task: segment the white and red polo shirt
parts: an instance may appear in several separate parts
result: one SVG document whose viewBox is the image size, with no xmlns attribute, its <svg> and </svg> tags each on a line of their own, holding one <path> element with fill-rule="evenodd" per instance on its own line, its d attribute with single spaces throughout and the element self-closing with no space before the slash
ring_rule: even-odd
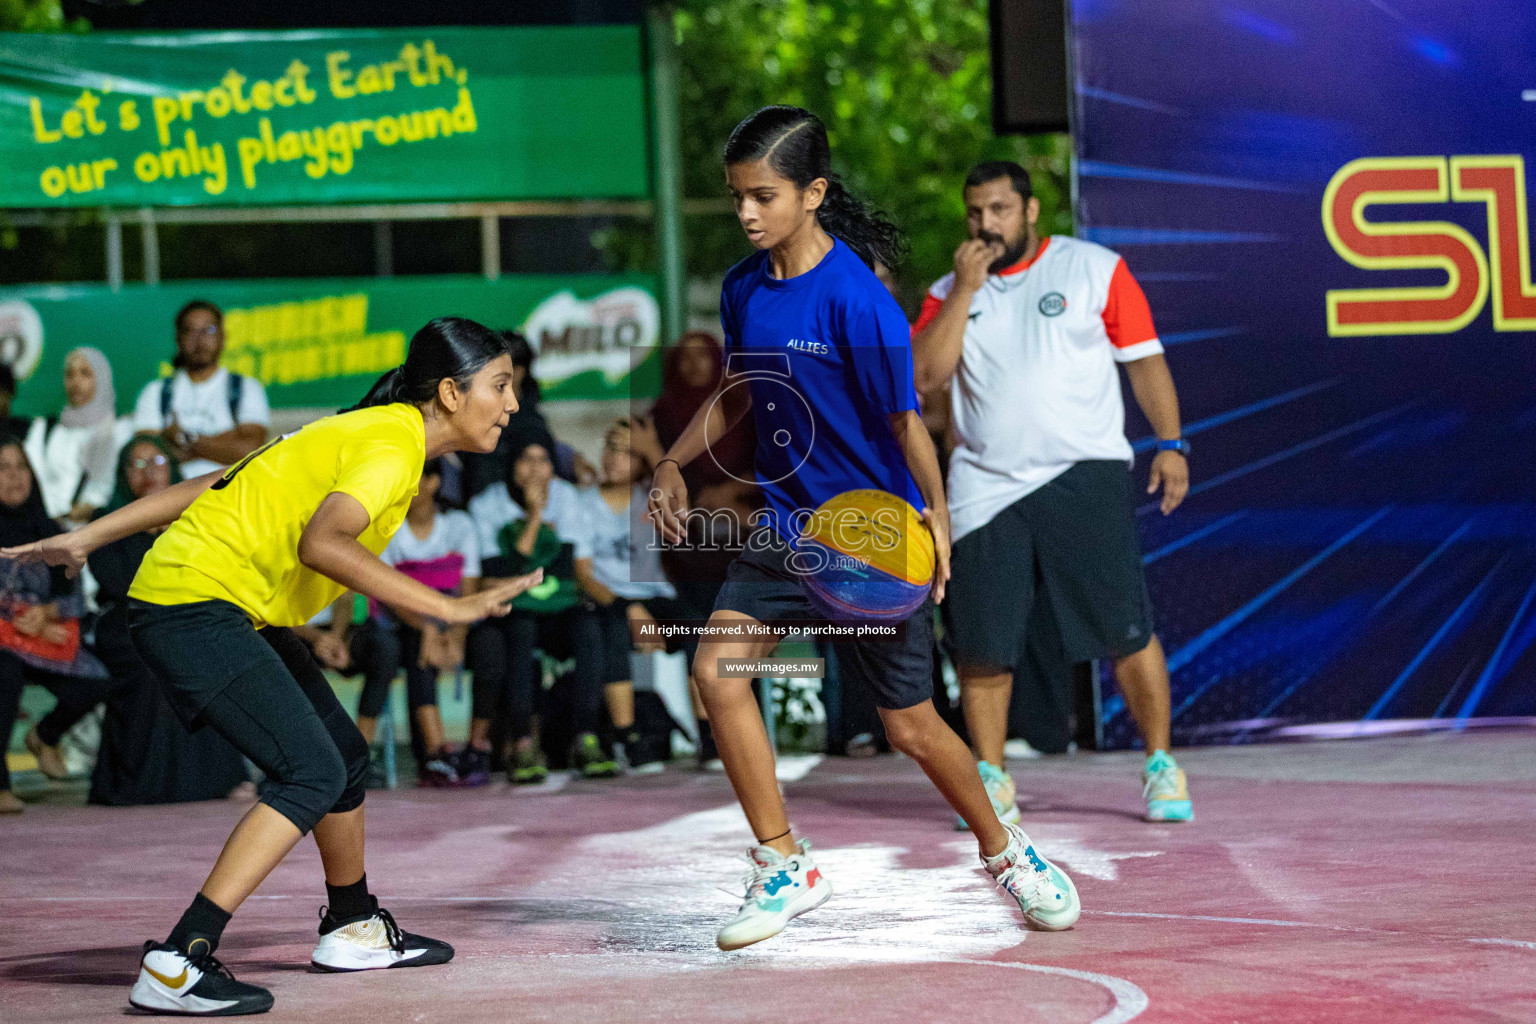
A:
<svg viewBox="0 0 1536 1024">
<path fill-rule="evenodd" d="M 1124 434 L 1124 408 L 1116 365 L 1162 353 L 1145 295 L 1118 254 L 1099 245 L 1065 236 L 1045 238 L 1035 256 L 990 276 L 973 297 L 961 355 L 952 383 L 952 412 L 957 444 L 949 463 L 949 502 L 954 540 L 985 525 L 1002 510 L 1081 461 L 1134 458 Z M 955 281 L 953 272 L 931 286 L 913 332 L 923 329 L 937 314 Z"/>
</svg>

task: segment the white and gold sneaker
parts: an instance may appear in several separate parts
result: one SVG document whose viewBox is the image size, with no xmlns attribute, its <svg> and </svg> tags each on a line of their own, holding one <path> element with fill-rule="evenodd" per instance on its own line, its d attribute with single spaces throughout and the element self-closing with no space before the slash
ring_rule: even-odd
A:
<svg viewBox="0 0 1536 1024">
<path fill-rule="evenodd" d="M 154 1014 L 225 1016 L 264 1013 L 273 1006 L 273 998 L 270 992 L 257 986 L 239 982 L 210 952 L 189 957 L 172 945 L 150 941 L 145 943 L 141 969 L 130 995 L 130 1004 L 138 1010 Z M 205 940 L 193 941 L 194 947 Z"/>
<path fill-rule="evenodd" d="M 378 906 L 377 898 L 373 897 L 374 910 L 370 914 L 344 919 L 334 918 L 327 908 L 322 908 L 319 932 L 321 938 L 311 957 L 312 965 L 325 972 L 344 972 L 442 964 L 452 959 L 455 950 L 447 943 L 401 931 L 388 911 Z"/>
</svg>

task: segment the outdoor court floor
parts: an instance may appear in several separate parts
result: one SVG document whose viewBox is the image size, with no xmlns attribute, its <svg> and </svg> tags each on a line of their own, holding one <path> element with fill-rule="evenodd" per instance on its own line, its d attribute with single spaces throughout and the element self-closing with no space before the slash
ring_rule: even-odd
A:
<svg viewBox="0 0 1536 1024">
<path fill-rule="evenodd" d="M 1536 761 L 1531 732 L 1472 733 L 1183 751 L 1199 816 L 1188 826 L 1149 825 L 1139 821 L 1138 757 L 1116 753 L 1016 764 L 1030 834 L 1077 879 L 1085 914 L 1070 933 L 1028 933 L 979 868 L 972 845 L 911 761 L 787 759 L 781 768 L 798 831 L 809 837 L 838 895 L 775 939 L 730 955 L 714 949 L 713 931 L 737 906 L 739 854 L 747 834 L 724 777 L 684 769 L 602 784 L 557 780 L 540 790 L 400 791 L 371 795 L 369 881 L 405 928 L 453 941 L 459 955 L 444 967 L 344 975 L 319 975 L 307 967 L 322 890 L 315 847 L 306 841 L 234 918 L 220 953 L 238 976 L 275 991 L 274 1019 L 309 1022 L 838 1022 L 1379 1022 L 1395 1024 L 1536 1020 Z M 114 810 L 42 804 L 0 826 L 0 1019 L 10 1024 L 120 1019 L 143 939 L 163 937 L 200 882 L 241 808 L 214 803 Z"/>
</svg>

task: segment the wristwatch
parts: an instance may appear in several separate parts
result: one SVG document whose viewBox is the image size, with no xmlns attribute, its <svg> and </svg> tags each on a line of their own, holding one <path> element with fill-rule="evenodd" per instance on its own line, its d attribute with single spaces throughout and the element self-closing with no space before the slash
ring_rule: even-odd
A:
<svg viewBox="0 0 1536 1024">
<path fill-rule="evenodd" d="M 1191 444 L 1184 438 L 1171 440 L 1159 440 L 1156 446 L 1156 451 L 1160 452 L 1167 451 L 1175 451 L 1187 458 L 1191 450 Z"/>
</svg>

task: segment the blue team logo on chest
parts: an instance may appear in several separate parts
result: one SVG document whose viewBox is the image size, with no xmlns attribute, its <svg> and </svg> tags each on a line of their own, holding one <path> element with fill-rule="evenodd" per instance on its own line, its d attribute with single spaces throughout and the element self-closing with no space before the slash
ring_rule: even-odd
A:
<svg viewBox="0 0 1536 1024">
<path fill-rule="evenodd" d="M 1057 317 L 1067 310 L 1067 299 L 1059 292 L 1051 291 L 1040 298 L 1038 305 L 1039 312 L 1048 317 Z"/>
</svg>

